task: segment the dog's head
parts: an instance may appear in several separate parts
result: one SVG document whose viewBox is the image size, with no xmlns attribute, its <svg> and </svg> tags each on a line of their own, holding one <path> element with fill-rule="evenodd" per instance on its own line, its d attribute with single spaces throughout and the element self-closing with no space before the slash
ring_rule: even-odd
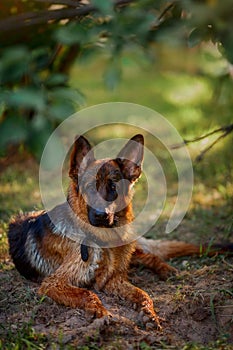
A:
<svg viewBox="0 0 233 350">
<path fill-rule="evenodd" d="M 73 197 L 72 202 L 73 206 L 75 205 L 74 200 L 82 201 L 82 207 L 86 214 L 87 221 L 93 226 L 104 227 L 109 227 L 120 226 L 132 220 L 131 200 L 132 198 L 132 187 L 136 180 L 140 177 L 141 173 L 143 157 L 143 150 L 144 140 L 142 135 L 138 134 L 131 138 L 121 150 L 115 159 L 107 159 L 95 160 L 94 153 L 92 147 L 85 137 L 81 136 L 76 138 L 70 157 L 70 166 L 69 175 L 72 180 L 72 191 L 76 191 L 77 197 L 71 193 L 68 195 Z"/>
</svg>

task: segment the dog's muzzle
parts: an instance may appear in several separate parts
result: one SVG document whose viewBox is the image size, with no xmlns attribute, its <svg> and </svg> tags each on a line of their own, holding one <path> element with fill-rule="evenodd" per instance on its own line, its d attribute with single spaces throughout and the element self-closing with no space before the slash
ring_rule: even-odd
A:
<svg viewBox="0 0 233 350">
<path fill-rule="evenodd" d="M 114 214 L 107 211 L 107 210 L 105 211 L 93 208 L 88 206 L 88 218 L 91 225 L 98 227 L 105 227 L 110 228 L 108 227 L 113 227 L 115 223 Z"/>
</svg>

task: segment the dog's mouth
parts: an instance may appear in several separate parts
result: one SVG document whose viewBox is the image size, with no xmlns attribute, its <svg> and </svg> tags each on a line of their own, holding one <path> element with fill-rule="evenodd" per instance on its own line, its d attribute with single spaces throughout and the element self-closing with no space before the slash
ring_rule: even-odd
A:
<svg viewBox="0 0 233 350">
<path fill-rule="evenodd" d="M 97 227 L 111 228 L 116 226 L 118 221 L 117 216 L 113 213 L 108 212 L 99 210 L 88 206 L 88 218 L 91 225 Z"/>
</svg>

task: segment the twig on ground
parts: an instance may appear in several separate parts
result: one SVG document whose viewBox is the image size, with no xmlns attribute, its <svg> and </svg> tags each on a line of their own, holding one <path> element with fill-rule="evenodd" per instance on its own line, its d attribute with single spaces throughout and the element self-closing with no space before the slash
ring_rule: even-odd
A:
<svg viewBox="0 0 233 350">
<path fill-rule="evenodd" d="M 225 260 L 225 257 L 222 258 L 224 259 L 222 259 L 225 264 L 231 268 L 233 268 L 233 264 L 231 264 Z"/>
</svg>

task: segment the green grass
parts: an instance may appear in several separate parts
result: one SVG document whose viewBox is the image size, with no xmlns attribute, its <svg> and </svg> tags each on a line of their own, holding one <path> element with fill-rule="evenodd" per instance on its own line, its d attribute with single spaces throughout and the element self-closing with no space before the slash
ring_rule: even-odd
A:
<svg viewBox="0 0 233 350">
<path fill-rule="evenodd" d="M 29 323 L 24 323 L 22 327 L 20 329 L 14 330 L 8 329 L 10 328 L 5 329 L 5 339 L 0 340 L 0 349 L 5 350 L 18 350 L 22 349 L 33 350 L 42 350 L 46 349 L 46 345 L 48 340 L 43 334 L 37 334 Z M 2 324 L 1 329 L 2 327 L 4 331 L 4 327 Z"/>
</svg>

